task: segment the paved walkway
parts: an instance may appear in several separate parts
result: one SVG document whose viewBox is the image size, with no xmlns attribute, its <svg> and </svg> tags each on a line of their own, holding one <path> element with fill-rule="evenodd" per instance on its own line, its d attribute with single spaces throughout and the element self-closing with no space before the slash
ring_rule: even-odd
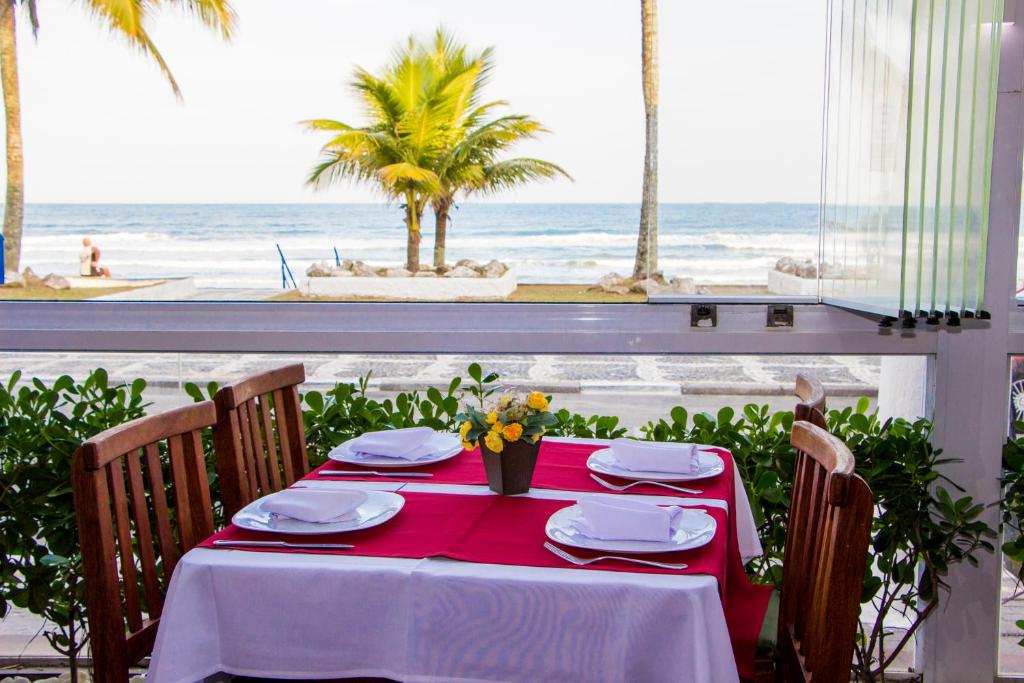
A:
<svg viewBox="0 0 1024 683">
<path fill-rule="evenodd" d="M 810 372 L 823 381 L 830 394 L 851 396 L 874 395 L 877 391 L 880 361 L 878 357 L 842 356 L 556 356 L 545 355 L 485 356 L 422 354 L 189 354 L 167 353 L 0 353 L 0 375 L 20 368 L 25 375 L 51 379 L 63 374 L 81 375 L 96 367 L 104 367 L 116 378 L 143 377 L 155 385 L 177 384 L 182 381 L 227 381 L 287 362 L 304 362 L 310 384 L 329 385 L 341 381 L 351 381 L 371 373 L 371 386 L 386 392 L 447 383 L 455 375 L 465 375 L 466 366 L 475 361 L 500 374 L 503 382 L 511 386 L 530 385 L 558 393 L 604 392 L 648 394 L 790 395 L 797 372 Z"/>
</svg>

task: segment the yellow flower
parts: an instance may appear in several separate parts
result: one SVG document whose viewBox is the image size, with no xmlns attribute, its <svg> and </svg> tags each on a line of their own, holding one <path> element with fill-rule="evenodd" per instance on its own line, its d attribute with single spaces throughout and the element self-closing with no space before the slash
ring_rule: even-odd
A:
<svg viewBox="0 0 1024 683">
<path fill-rule="evenodd" d="M 497 421 L 492 424 L 491 431 L 500 434 L 505 427 L 501 421 Z"/>
<path fill-rule="evenodd" d="M 522 436 L 523 430 L 523 426 L 517 423 L 513 423 L 508 425 L 502 430 L 502 434 L 507 441 L 511 442 L 515 442 Z"/>
<path fill-rule="evenodd" d="M 475 448 L 475 444 L 465 440 L 462 440 L 461 443 L 462 448 L 467 451 L 473 450 Z"/>
<path fill-rule="evenodd" d="M 466 420 L 460 427 L 459 434 L 462 440 L 465 441 L 468 433 L 472 427 L 472 423 Z"/>
<path fill-rule="evenodd" d="M 500 434 L 492 431 L 487 433 L 484 440 L 488 449 L 495 453 L 501 453 L 504 447 L 504 442 Z"/>
<path fill-rule="evenodd" d="M 527 397 L 527 405 L 533 409 L 542 412 L 547 411 L 549 404 L 544 394 L 539 391 L 534 391 Z"/>
<path fill-rule="evenodd" d="M 498 414 L 497 411 L 492 411 L 487 415 L 486 420 L 487 424 L 495 424 L 498 418 Z"/>
</svg>

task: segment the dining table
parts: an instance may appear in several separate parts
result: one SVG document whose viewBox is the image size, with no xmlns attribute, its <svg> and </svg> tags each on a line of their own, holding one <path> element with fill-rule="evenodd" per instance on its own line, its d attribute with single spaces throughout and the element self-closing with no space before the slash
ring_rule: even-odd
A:
<svg viewBox="0 0 1024 683">
<path fill-rule="evenodd" d="M 147 678 L 157 683 L 195 682 L 220 673 L 274 679 L 331 679 L 369 676 L 409 682 L 458 681 L 732 681 L 752 675 L 754 651 L 771 590 L 751 583 L 742 566 L 762 553 L 751 505 L 729 451 L 715 448 L 725 466 L 717 477 L 677 483 L 700 493 L 686 493 L 646 484 L 620 492 L 601 485 L 587 468 L 588 456 L 610 444 L 606 440 L 545 437 L 528 493 L 501 497 L 488 489 L 479 451 L 465 451 L 446 461 L 404 471 L 432 476 L 411 477 L 338 476 L 319 473 L 340 467 L 330 461 L 295 483 L 294 487 L 398 492 L 405 505 L 395 517 L 375 528 L 318 537 L 269 534 L 229 525 L 181 557 L 170 581 Z M 703 510 L 718 525 L 711 541 L 700 548 L 638 557 L 687 567 L 675 570 L 605 559 L 580 567 L 544 549 L 546 520 L 583 497 L 618 498 Z M 225 547 L 217 543 L 270 539 L 351 544 L 352 548 Z M 571 555 L 587 559 L 603 554 L 563 546 Z M 624 485 L 627 481 L 603 476 L 610 483 Z"/>
</svg>

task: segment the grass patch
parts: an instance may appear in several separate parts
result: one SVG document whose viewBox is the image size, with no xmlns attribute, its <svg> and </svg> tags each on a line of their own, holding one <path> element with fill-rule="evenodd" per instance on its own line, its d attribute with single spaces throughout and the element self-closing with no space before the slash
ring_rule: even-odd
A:
<svg viewBox="0 0 1024 683">
<path fill-rule="evenodd" d="M 60 290 L 56 290 L 46 287 L 18 287 L 2 286 L 0 290 L 0 300 L 73 301 L 91 299 L 100 296 L 119 293 L 135 289 L 135 287 L 80 288 L 75 288 Z"/>
</svg>

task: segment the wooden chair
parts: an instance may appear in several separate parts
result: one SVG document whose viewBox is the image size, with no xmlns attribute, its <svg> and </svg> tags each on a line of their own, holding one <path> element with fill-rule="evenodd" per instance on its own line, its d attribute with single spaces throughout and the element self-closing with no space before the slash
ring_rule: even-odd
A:
<svg viewBox="0 0 1024 683">
<path fill-rule="evenodd" d="M 860 610 L 860 599 L 870 537 L 874 503 L 870 488 L 854 471 L 854 457 L 842 441 L 817 425 L 802 420 L 794 422 L 791 441 L 797 452 L 794 473 L 794 483 L 788 522 L 778 623 L 778 673 L 781 681 L 848 681 Z"/>
<path fill-rule="evenodd" d="M 128 682 L 129 668 L 151 653 L 168 584 L 180 556 L 213 533 L 213 516 L 201 432 L 214 424 L 216 413 L 211 400 L 152 416 L 144 417 L 105 431 L 82 444 L 74 456 L 72 479 L 86 590 L 86 603 L 95 679 L 98 683 Z M 165 462 L 169 462 L 169 481 L 165 477 Z"/>
<path fill-rule="evenodd" d="M 810 375 L 798 374 L 796 378 L 795 395 L 800 399 L 795 408 L 795 420 L 801 420 L 810 422 L 823 429 L 827 429 L 825 418 L 826 410 L 826 398 L 824 388 L 818 379 Z"/>
<path fill-rule="evenodd" d="M 302 415 L 297 387 L 305 381 L 304 365 L 293 364 L 248 377 L 220 389 L 214 398 L 217 414 L 214 436 L 219 484 L 225 514 L 228 519 L 248 503 L 260 497 L 287 487 L 310 471 Z"/>
</svg>

